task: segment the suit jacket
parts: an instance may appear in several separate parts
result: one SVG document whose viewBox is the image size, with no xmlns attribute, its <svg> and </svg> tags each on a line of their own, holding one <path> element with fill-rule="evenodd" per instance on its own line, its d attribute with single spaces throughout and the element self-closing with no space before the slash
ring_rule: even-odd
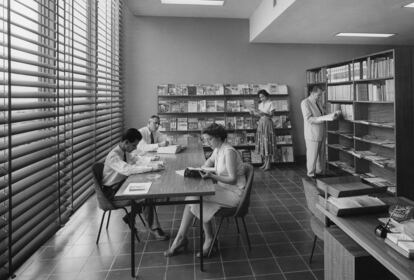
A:
<svg viewBox="0 0 414 280">
<path fill-rule="evenodd" d="M 325 122 L 319 118 L 325 114 L 319 110 L 315 102 L 308 98 L 310 97 L 304 99 L 301 103 L 301 108 L 304 120 L 304 136 L 305 140 L 312 141 L 322 141 L 325 134 Z M 319 107 L 323 110 L 322 106 L 320 104 Z"/>
<path fill-rule="evenodd" d="M 162 142 L 166 140 L 166 136 L 165 135 L 160 133 L 158 130 L 153 133 L 154 140 L 154 144 L 151 144 L 151 135 L 150 137 L 151 132 L 147 126 L 140 128 L 139 130 L 142 136 L 142 140 L 139 142 L 138 146 L 138 150 L 144 151 L 145 152 L 152 151 L 156 151 L 158 147 L 158 143 Z"/>
</svg>

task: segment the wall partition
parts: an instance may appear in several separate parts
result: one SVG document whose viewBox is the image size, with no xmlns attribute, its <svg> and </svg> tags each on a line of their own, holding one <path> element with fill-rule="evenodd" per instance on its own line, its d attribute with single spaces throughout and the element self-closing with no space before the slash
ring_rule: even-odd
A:
<svg viewBox="0 0 414 280">
<path fill-rule="evenodd" d="M 93 193 L 91 168 L 93 162 L 102 160 L 106 154 L 119 140 L 123 128 L 121 85 L 121 48 L 120 44 L 122 3 L 118 0 L 5 0 L 0 3 L 0 268 L 0 280 L 9 275 L 67 221 L 72 213 Z"/>
</svg>

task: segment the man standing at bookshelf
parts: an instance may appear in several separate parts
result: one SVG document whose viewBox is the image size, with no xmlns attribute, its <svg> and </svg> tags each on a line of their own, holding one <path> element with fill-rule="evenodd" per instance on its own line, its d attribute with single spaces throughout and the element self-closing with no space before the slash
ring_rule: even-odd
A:
<svg viewBox="0 0 414 280">
<path fill-rule="evenodd" d="M 165 135 L 159 132 L 160 120 L 159 116 L 153 114 L 149 120 L 147 126 L 140 128 L 139 131 L 142 135 L 142 139 L 138 145 L 138 150 L 146 152 L 151 151 L 156 151 L 158 147 L 162 147 L 170 145 Z"/>
<path fill-rule="evenodd" d="M 325 172 L 325 121 L 334 121 L 339 115 L 341 111 L 336 111 L 333 113 L 326 115 L 321 104 L 321 97 L 324 91 L 318 86 L 313 86 L 311 90 L 310 95 L 301 102 L 301 108 L 304 120 L 304 135 L 306 146 L 307 172 L 307 176 L 315 178 L 314 177 Z"/>
</svg>

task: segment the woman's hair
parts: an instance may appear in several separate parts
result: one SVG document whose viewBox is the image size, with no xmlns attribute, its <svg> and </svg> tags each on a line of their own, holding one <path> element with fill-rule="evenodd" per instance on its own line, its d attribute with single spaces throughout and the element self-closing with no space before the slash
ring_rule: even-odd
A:
<svg viewBox="0 0 414 280">
<path fill-rule="evenodd" d="M 227 137 L 227 132 L 225 128 L 221 125 L 214 123 L 213 123 L 202 130 L 201 134 L 206 134 L 215 138 L 220 138 L 223 142 Z"/>
<path fill-rule="evenodd" d="M 257 94 L 258 96 L 263 95 L 266 97 L 269 97 L 269 94 L 266 90 L 262 89 L 260 90 L 259 90 Z"/>
<path fill-rule="evenodd" d="M 124 141 L 126 140 L 131 143 L 135 142 L 136 140 L 141 141 L 142 137 L 141 133 L 135 128 L 131 128 L 127 130 L 126 130 L 122 136 L 122 141 Z"/>
</svg>

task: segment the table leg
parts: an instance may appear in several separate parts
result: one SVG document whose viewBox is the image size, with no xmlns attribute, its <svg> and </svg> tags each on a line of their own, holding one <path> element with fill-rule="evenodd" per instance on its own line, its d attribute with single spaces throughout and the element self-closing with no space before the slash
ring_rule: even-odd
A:
<svg viewBox="0 0 414 280">
<path fill-rule="evenodd" d="M 199 197 L 200 201 L 199 205 L 200 209 L 199 213 L 200 215 L 200 235 L 199 233 L 200 242 L 199 247 L 200 245 L 200 271 L 204 271 L 203 264 L 203 237 L 203 203 L 202 196 Z"/>
<path fill-rule="evenodd" d="M 131 275 L 134 279 L 135 277 L 135 222 L 136 210 L 135 201 L 132 200 L 131 203 L 131 210 L 129 222 L 130 222 L 131 238 Z"/>
</svg>

